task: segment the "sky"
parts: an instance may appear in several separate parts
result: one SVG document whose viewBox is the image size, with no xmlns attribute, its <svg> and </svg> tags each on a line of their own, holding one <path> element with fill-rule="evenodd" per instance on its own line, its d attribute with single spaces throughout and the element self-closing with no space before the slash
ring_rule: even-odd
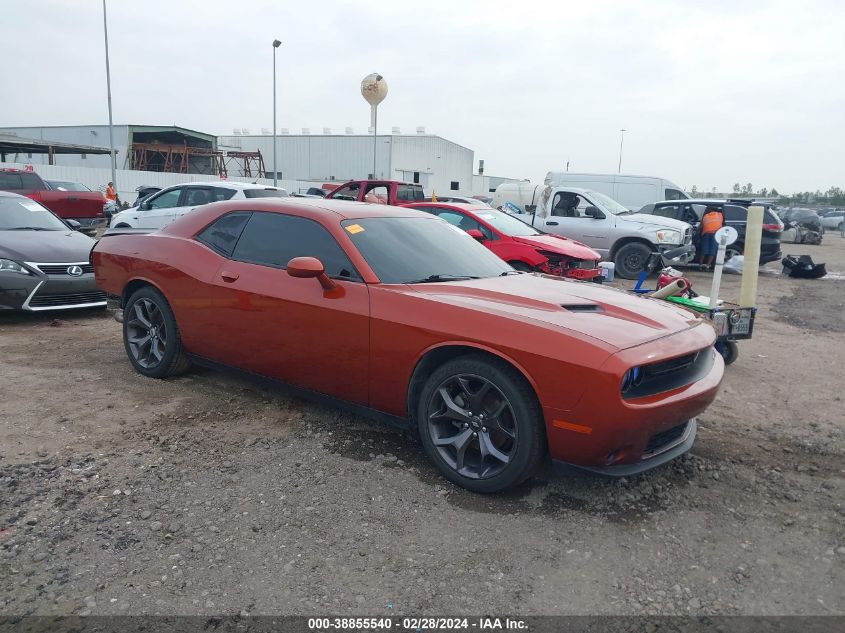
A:
<svg viewBox="0 0 845 633">
<path fill-rule="evenodd" d="M 278 128 L 343 131 L 347 125 L 364 134 L 369 124 L 369 107 L 360 94 L 360 79 L 374 71 L 385 76 L 390 92 L 379 109 L 379 130 L 413 133 L 418 126 L 474 150 L 488 174 L 541 181 L 549 170 L 612 173 L 618 169 L 621 127 L 625 129 L 621 172 L 667 178 L 687 189 L 729 191 L 735 182 L 787 192 L 845 187 L 845 6 L 841 0 L 658 0 L 616 1 L 457 0 L 408 3 L 388 0 L 303 2 L 287 0 L 107 0 L 114 123 L 177 125 L 209 133 L 230 134 L 234 128 L 272 128 L 272 41 L 277 38 Z M 1 73 L 0 126 L 98 124 L 107 122 L 102 3 L 98 0 L 4 0 L 0 32 L 6 54 Z"/>
</svg>

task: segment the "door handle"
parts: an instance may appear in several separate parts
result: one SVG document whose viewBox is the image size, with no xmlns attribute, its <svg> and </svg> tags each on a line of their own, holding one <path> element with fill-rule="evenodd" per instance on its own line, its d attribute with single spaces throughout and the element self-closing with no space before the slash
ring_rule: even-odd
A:
<svg viewBox="0 0 845 633">
<path fill-rule="evenodd" d="M 226 271 L 221 271 L 220 275 L 224 282 L 230 283 L 235 282 L 239 277 L 238 273 Z"/>
<path fill-rule="evenodd" d="M 546 224 L 548 226 L 558 226 L 558 222 L 556 221 L 547 221 Z"/>
</svg>

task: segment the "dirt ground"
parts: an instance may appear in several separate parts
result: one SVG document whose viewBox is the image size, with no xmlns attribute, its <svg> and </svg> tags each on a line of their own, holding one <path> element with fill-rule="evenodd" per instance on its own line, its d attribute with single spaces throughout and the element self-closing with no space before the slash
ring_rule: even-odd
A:
<svg viewBox="0 0 845 633">
<path fill-rule="evenodd" d="M 460 614 L 845 614 L 845 460 L 843 456 L 843 396 L 845 392 L 845 239 L 829 233 L 821 247 L 784 246 L 785 252 L 810 254 L 840 276 L 814 281 L 784 279 L 775 264 L 760 278 L 759 313 L 753 340 L 741 343 L 739 360 L 728 369 L 717 402 L 701 417 L 699 439 L 688 456 L 630 481 L 545 473 L 511 493 L 494 496 L 477 496 L 446 483 L 422 456 L 420 447 L 400 432 L 280 394 L 223 374 L 199 370 L 176 380 L 158 381 L 134 373 L 125 357 L 118 324 L 104 313 L 0 316 L 0 614 Z M 723 297 L 738 296 L 739 278 L 727 277 Z M 697 290 L 709 293 L 709 275 L 692 274 Z"/>
</svg>

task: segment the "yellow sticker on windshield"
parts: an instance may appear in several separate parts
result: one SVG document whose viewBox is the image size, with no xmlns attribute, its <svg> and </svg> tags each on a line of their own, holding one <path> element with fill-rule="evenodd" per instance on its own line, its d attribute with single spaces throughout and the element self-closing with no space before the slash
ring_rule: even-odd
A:
<svg viewBox="0 0 845 633">
<path fill-rule="evenodd" d="M 357 224 L 353 224 L 345 227 L 345 228 L 349 233 L 354 235 L 355 234 L 366 231 L 365 230 L 362 226 L 361 226 Z"/>
</svg>

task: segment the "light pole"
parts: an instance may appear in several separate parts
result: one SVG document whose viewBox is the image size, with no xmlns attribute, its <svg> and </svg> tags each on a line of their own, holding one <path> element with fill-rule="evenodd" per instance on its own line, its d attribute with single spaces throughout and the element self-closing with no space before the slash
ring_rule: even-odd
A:
<svg viewBox="0 0 845 633">
<path fill-rule="evenodd" d="M 277 150 L 276 146 L 277 136 L 276 118 L 277 114 L 276 99 L 277 99 L 276 82 L 276 51 L 282 42 L 276 39 L 272 41 L 273 51 L 273 136 L 273 183 L 276 187 L 278 183 L 277 156 Z"/>
<path fill-rule="evenodd" d="M 376 178 L 377 131 L 377 107 L 383 101 L 387 94 L 388 90 L 387 84 L 383 77 L 377 73 L 372 73 L 363 79 L 361 85 L 361 93 L 364 98 L 371 106 L 371 125 L 373 128 L 373 172 L 372 177 Z"/>
<path fill-rule="evenodd" d="M 622 153 L 624 138 L 624 134 L 626 130 L 623 127 L 620 131 L 620 145 L 619 154 L 618 173 L 621 173 Z"/>
<path fill-rule="evenodd" d="M 106 68 L 109 130 L 111 168 L 111 178 L 115 192 L 118 189 L 116 179 L 116 158 L 114 146 L 112 105 L 110 79 L 109 49 L 108 40 L 107 21 L 106 0 L 103 0 L 103 12 Z"/>
</svg>

